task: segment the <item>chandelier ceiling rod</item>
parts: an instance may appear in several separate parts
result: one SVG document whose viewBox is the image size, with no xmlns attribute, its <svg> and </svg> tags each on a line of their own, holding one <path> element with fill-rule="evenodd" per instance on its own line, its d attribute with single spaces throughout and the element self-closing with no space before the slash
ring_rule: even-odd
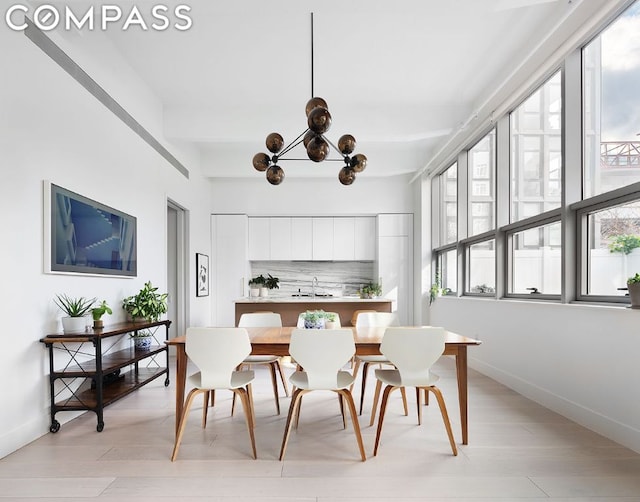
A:
<svg viewBox="0 0 640 502">
<path fill-rule="evenodd" d="M 273 185 L 279 185 L 284 179 L 284 171 L 277 163 L 284 160 L 311 160 L 315 162 L 330 161 L 341 161 L 345 163 L 338 176 L 339 181 L 344 185 L 350 185 L 355 181 L 356 173 L 362 172 L 366 168 L 367 158 L 362 154 L 349 155 L 354 151 L 356 143 L 355 139 L 351 134 L 346 134 L 340 137 L 337 146 L 325 136 L 326 131 L 330 128 L 332 119 L 325 100 L 314 96 L 314 15 L 311 11 L 311 98 L 307 103 L 305 109 L 308 127 L 295 139 L 285 146 L 283 137 L 277 132 L 270 133 L 266 139 L 266 147 L 274 155 L 270 156 L 265 153 L 258 153 L 253 158 L 253 165 L 255 169 L 262 172 L 266 171 L 266 179 Z M 307 151 L 308 159 L 284 159 L 283 156 L 302 142 Z M 339 152 L 342 158 L 338 159 L 328 159 L 330 147 Z"/>
</svg>

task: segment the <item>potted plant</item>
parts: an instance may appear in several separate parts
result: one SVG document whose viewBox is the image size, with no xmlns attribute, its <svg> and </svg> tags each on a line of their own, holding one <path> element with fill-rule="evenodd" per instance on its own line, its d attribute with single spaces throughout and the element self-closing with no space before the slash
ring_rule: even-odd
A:
<svg viewBox="0 0 640 502">
<path fill-rule="evenodd" d="M 250 290 L 250 297 L 256 297 L 260 295 L 260 290 L 265 284 L 266 280 L 262 274 L 249 280 L 248 283 Z"/>
<path fill-rule="evenodd" d="M 96 298 L 88 299 L 81 297 L 70 297 L 64 294 L 58 294 L 54 300 L 55 304 L 68 316 L 62 318 L 63 331 L 67 333 L 70 332 L 84 331 L 86 326 L 86 321 L 85 317 L 96 300 Z"/>
<path fill-rule="evenodd" d="M 152 343 L 153 337 L 149 331 L 145 330 L 141 330 L 132 332 L 130 335 L 134 342 L 134 348 L 137 350 L 142 350 L 146 351 L 150 349 Z"/>
<path fill-rule="evenodd" d="M 308 310 L 303 314 L 304 326 L 305 329 L 325 329 L 325 322 L 324 311 L 320 310 L 310 311 Z"/>
<path fill-rule="evenodd" d="M 139 320 L 158 321 L 161 315 L 167 312 L 167 303 L 168 293 L 157 293 L 158 287 L 154 287 L 150 281 L 147 281 L 137 295 L 128 297 L 123 300 L 123 308 L 131 317 L 133 321 Z"/>
<path fill-rule="evenodd" d="M 640 309 L 640 274 L 636 273 L 635 275 L 627 279 L 627 287 L 630 299 L 632 309 Z"/>
<path fill-rule="evenodd" d="M 112 315 L 112 310 L 107 304 L 106 300 L 103 300 L 98 307 L 95 307 L 91 309 L 93 320 L 93 325 L 94 329 L 104 328 L 104 324 L 102 318 L 104 314 Z"/>
<path fill-rule="evenodd" d="M 382 288 L 380 284 L 371 282 L 363 287 L 362 286 L 358 293 L 361 299 L 369 299 L 374 298 L 382 294 Z"/>
<path fill-rule="evenodd" d="M 264 284 L 260 291 L 260 296 L 268 296 L 268 291 L 274 289 L 279 289 L 279 279 L 276 277 L 274 277 L 270 274 L 268 274 L 268 277 L 264 279 Z"/>
<path fill-rule="evenodd" d="M 331 312 L 325 312 L 323 316 L 325 320 L 325 329 L 335 329 L 338 327 L 337 324 L 337 317 L 335 313 Z"/>
</svg>

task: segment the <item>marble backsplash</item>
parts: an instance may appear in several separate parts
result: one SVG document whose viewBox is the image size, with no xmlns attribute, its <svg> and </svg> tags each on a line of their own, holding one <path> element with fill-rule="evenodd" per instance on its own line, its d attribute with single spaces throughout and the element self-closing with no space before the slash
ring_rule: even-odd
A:
<svg viewBox="0 0 640 502">
<path fill-rule="evenodd" d="M 336 297 L 341 296 L 354 296 L 363 285 L 377 281 L 374 277 L 374 262 L 368 261 L 333 261 L 329 262 L 313 261 L 252 261 L 251 266 L 251 277 L 270 274 L 280 279 L 280 288 L 268 292 L 271 297 L 281 296 L 288 297 L 299 292 L 306 294 L 312 292 L 312 279 L 317 276 L 316 294 L 332 295 Z"/>
</svg>

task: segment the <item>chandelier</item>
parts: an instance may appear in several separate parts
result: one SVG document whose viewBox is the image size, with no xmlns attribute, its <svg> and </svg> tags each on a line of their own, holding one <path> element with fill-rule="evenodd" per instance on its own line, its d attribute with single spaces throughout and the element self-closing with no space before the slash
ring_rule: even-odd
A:
<svg viewBox="0 0 640 502">
<path fill-rule="evenodd" d="M 325 100 L 319 97 L 314 97 L 313 78 L 313 13 L 311 13 L 311 93 L 312 97 L 306 104 L 305 109 L 308 127 L 295 139 L 285 146 L 283 136 L 276 132 L 271 133 L 266 137 L 265 146 L 272 155 L 265 153 L 257 153 L 253 158 L 253 167 L 260 172 L 266 172 L 266 180 L 273 185 L 279 185 L 284 180 L 285 174 L 283 169 L 278 165 L 278 161 L 293 160 L 308 160 L 303 158 L 283 158 L 286 154 L 302 143 L 306 151 L 308 159 L 314 162 L 333 161 L 345 162 L 338 174 L 338 180 L 344 185 L 350 185 L 355 181 L 356 175 L 365 169 L 367 162 L 366 156 L 362 154 L 350 155 L 355 151 L 356 141 L 351 134 L 344 134 L 339 138 L 337 146 L 328 139 L 325 134 L 331 126 L 332 118 Z M 328 158 L 331 147 L 340 154 L 341 158 L 337 159 Z"/>
</svg>

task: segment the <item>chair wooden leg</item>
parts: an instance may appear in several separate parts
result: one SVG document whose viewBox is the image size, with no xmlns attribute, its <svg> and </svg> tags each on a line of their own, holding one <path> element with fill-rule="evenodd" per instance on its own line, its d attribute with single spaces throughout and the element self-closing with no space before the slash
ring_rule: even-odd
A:
<svg viewBox="0 0 640 502">
<path fill-rule="evenodd" d="M 429 391 L 426 389 L 424 389 L 424 394 L 425 406 L 428 406 L 429 404 Z"/>
<path fill-rule="evenodd" d="M 215 390 L 212 389 L 210 392 L 210 405 L 211 407 L 215 406 Z"/>
<path fill-rule="evenodd" d="M 404 413 L 405 416 L 408 416 L 408 406 L 407 402 L 405 386 L 400 388 L 402 398 Z"/>
<path fill-rule="evenodd" d="M 359 415 L 363 414 L 362 413 L 365 392 L 367 375 L 370 362 L 365 362 L 363 365 L 362 375 L 361 380 L 361 389 L 360 402 Z"/>
<path fill-rule="evenodd" d="M 361 456 L 362 461 L 366 461 L 366 455 L 361 434 L 358 417 L 352 395 L 347 389 L 342 389 L 337 391 L 341 398 L 341 402 L 346 402 L 347 406 L 350 410 L 353 426 Z"/>
<path fill-rule="evenodd" d="M 422 388 L 416 387 L 416 393 L 417 409 L 418 421 L 418 425 L 421 425 L 422 414 L 421 407 L 421 398 L 422 394 L 421 392 Z"/>
<path fill-rule="evenodd" d="M 288 414 L 287 421 L 285 427 L 281 449 L 280 453 L 279 460 L 282 461 L 284 457 L 290 434 L 294 416 L 297 416 L 299 412 L 299 404 L 302 397 L 304 393 L 308 392 L 301 389 L 297 389 L 293 392 L 292 396 Z"/>
<path fill-rule="evenodd" d="M 277 362 L 277 367 L 282 383 L 285 393 L 285 394 L 288 398 L 290 395 L 289 389 L 281 360 L 279 359 Z M 280 412 L 277 413 L 280 414 Z"/>
<path fill-rule="evenodd" d="M 457 456 L 458 453 L 453 434 L 451 426 L 444 399 L 441 392 L 439 388 L 434 386 L 425 388 L 432 392 L 433 392 L 438 402 L 441 412 L 445 427 L 446 428 L 450 443 L 454 456 Z"/>
<path fill-rule="evenodd" d="M 346 429 L 347 427 L 346 416 L 344 406 L 344 400 L 343 396 L 339 393 L 338 393 L 340 409 L 341 414 L 343 422 L 343 428 Z"/>
<path fill-rule="evenodd" d="M 353 392 L 353 388 L 355 384 L 355 377 L 357 377 L 357 374 L 361 364 L 360 360 L 356 358 L 355 361 L 353 368 L 352 374 L 354 378 L 354 381 L 349 388 L 350 392 Z"/>
<path fill-rule="evenodd" d="M 383 422 L 390 393 L 394 390 L 398 388 L 390 385 L 387 385 L 384 390 L 381 405 L 376 436 L 373 455 L 376 456 L 377 454 L 383 423 Z"/>
<path fill-rule="evenodd" d="M 194 399 L 197 394 L 204 392 L 207 390 L 197 389 L 197 388 L 191 390 L 188 395 L 184 406 L 177 433 L 176 434 L 175 442 L 173 452 L 171 458 L 172 463 L 176 459 L 186 424 L 188 414 L 192 405 Z"/>
<path fill-rule="evenodd" d="M 241 387 L 236 389 L 232 389 L 234 393 L 238 395 L 242 404 L 245 414 L 246 421 L 251 443 L 253 455 L 254 459 L 258 459 L 257 458 L 254 429 L 254 418 L 253 411 L 249 397 L 249 393 L 247 389 Z"/>
<path fill-rule="evenodd" d="M 232 402 L 231 412 L 231 416 L 233 416 L 235 411 L 236 399 L 236 395 L 237 394 L 233 393 Z"/>
<path fill-rule="evenodd" d="M 372 407 L 371 416 L 369 426 L 373 426 L 373 425 L 375 421 L 375 415 L 379 399 L 382 382 L 379 380 L 377 380 Z"/>
<path fill-rule="evenodd" d="M 206 428 L 207 419 L 208 405 L 209 405 L 210 393 L 211 391 L 208 390 L 204 392 L 204 398 L 202 416 L 202 428 Z"/>
<path fill-rule="evenodd" d="M 278 415 L 280 415 L 279 392 L 278 393 L 277 378 L 276 369 L 279 367 L 277 362 L 269 363 L 269 367 L 271 376 L 273 390 L 276 406 L 276 410 Z"/>
</svg>

